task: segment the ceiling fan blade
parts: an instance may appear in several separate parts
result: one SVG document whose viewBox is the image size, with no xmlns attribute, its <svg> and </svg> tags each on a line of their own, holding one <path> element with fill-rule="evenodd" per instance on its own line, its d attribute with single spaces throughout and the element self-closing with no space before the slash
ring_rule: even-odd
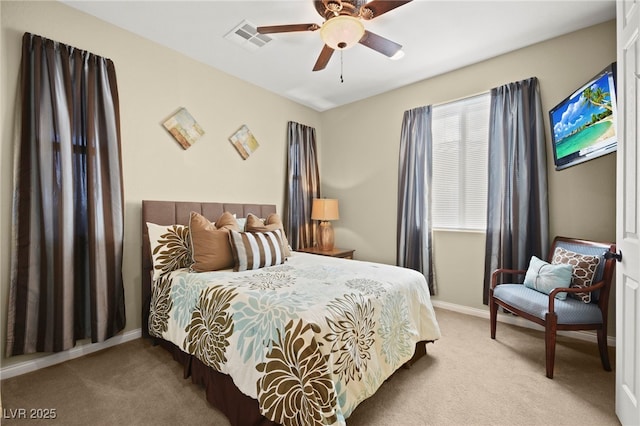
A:
<svg viewBox="0 0 640 426">
<path fill-rule="evenodd" d="M 281 33 L 286 32 L 309 31 L 314 31 L 320 28 L 320 26 L 311 22 L 310 24 L 297 24 L 285 25 L 265 26 L 257 27 L 257 32 L 261 34 Z"/>
<path fill-rule="evenodd" d="M 366 20 L 370 20 L 375 18 L 383 14 L 403 5 L 412 1 L 413 0 L 402 0 L 398 1 L 390 0 L 374 0 L 362 6 L 361 10 L 361 14 L 362 18 Z"/>
<path fill-rule="evenodd" d="M 368 47 L 378 52 L 383 54 L 388 57 L 391 57 L 397 53 L 402 47 L 402 45 L 385 38 L 369 31 L 365 30 L 364 36 L 360 39 L 359 43 Z"/>
<path fill-rule="evenodd" d="M 335 50 L 325 44 L 314 66 L 313 71 L 318 71 L 324 69 L 327 65 L 334 51 Z"/>
</svg>

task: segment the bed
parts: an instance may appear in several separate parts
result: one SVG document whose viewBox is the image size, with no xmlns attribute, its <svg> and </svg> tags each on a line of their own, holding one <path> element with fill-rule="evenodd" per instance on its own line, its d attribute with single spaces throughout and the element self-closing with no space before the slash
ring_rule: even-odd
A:
<svg viewBox="0 0 640 426">
<path fill-rule="evenodd" d="M 184 376 L 205 387 L 207 400 L 225 414 L 233 425 L 302 424 L 342 425 L 357 406 L 376 391 L 398 368 L 409 365 L 426 353 L 426 343 L 438 340 L 440 333 L 424 276 L 416 271 L 387 265 L 288 251 L 283 229 L 268 228 L 261 232 L 229 232 L 235 267 L 254 251 L 269 259 L 264 267 L 232 269 L 196 272 L 175 254 L 162 258 L 171 268 L 158 272 L 157 230 L 169 229 L 178 236 L 169 242 L 184 252 L 189 220 L 196 216 L 213 221 L 231 213 L 241 222 L 249 217 L 266 218 L 277 217 L 275 204 L 210 203 L 144 200 L 142 204 L 142 332 L 169 351 L 184 366 Z M 263 239 L 265 248 L 256 249 L 254 239 L 242 246 L 241 238 Z"/>
</svg>

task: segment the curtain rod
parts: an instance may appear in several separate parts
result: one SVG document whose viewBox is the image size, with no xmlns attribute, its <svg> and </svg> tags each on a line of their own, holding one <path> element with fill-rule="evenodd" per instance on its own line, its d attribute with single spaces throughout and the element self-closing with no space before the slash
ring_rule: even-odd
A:
<svg viewBox="0 0 640 426">
<path fill-rule="evenodd" d="M 461 97 L 451 100 L 443 102 L 432 104 L 430 105 L 433 107 L 455 102 L 466 99 L 479 96 L 484 94 L 489 93 L 495 88 L 497 88 L 505 85 L 503 84 L 487 90 L 470 95 Z M 536 77 L 529 77 L 524 79 L 516 81 L 517 82 L 522 82 Z M 506 83 L 504 84 L 509 84 L 510 83 Z"/>
<path fill-rule="evenodd" d="M 431 104 L 432 107 L 440 106 L 443 105 L 463 100 L 479 96 L 490 93 L 491 89 L 484 91 L 475 93 L 475 94 L 459 97 L 458 98 L 442 102 Z"/>
</svg>

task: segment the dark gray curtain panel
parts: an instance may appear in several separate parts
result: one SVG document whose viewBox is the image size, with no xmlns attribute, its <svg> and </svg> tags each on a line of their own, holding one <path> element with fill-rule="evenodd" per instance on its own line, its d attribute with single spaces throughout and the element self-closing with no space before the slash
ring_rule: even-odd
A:
<svg viewBox="0 0 640 426">
<path fill-rule="evenodd" d="M 15 148 L 11 279 L 8 311 L 7 356 L 38 352 L 57 352 L 73 348 L 77 340 L 90 338 L 92 342 L 101 342 L 117 334 L 126 325 L 122 274 L 123 228 L 123 192 L 118 94 L 114 64 L 110 60 L 27 32 L 23 37 L 21 71 L 20 129 Z"/>
<path fill-rule="evenodd" d="M 432 114 L 432 106 L 424 106 L 404 112 L 401 134 L 399 158 L 397 230 L 397 265 L 413 269 L 422 272 L 426 277 L 430 292 L 433 296 L 437 290 L 434 280 L 432 248 L 431 195 L 432 167 L 432 134 L 431 130 Z"/>
<path fill-rule="evenodd" d="M 286 208 L 285 231 L 293 250 L 313 246 L 316 228 L 316 224 L 311 219 L 311 209 L 314 198 L 320 198 L 320 182 L 317 156 L 315 128 L 298 123 L 289 121 L 287 127 L 288 153 L 288 174 Z"/>
<path fill-rule="evenodd" d="M 545 133 L 537 77 L 491 89 L 491 100 L 489 133 L 488 198 L 483 303 L 487 304 L 491 272 L 497 268 L 504 268 L 526 270 L 532 254 L 544 259 L 549 246 L 548 205 Z"/>
</svg>

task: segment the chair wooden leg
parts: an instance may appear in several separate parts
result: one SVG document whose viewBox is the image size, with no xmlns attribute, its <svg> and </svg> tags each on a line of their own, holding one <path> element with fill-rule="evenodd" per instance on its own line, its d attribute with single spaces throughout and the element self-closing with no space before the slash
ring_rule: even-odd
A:
<svg viewBox="0 0 640 426">
<path fill-rule="evenodd" d="M 497 314 L 498 306 L 496 302 L 494 301 L 492 296 L 491 295 L 489 299 L 490 315 L 490 325 L 491 339 L 495 339 L 496 333 Z"/>
<path fill-rule="evenodd" d="M 609 359 L 608 348 L 607 342 L 606 329 L 599 329 L 597 331 L 597 335 L 598 345 L 602 364 L 604 371 L 612 371 Z"/>
<path fill-rule="evenodd" d="M 551 379 L 553 379 L 554 366 L 555 354 L 556 338 L 557 326 L 556 328 L 557 320 L 557 316 L 554 314 L 547 313 L 546 317 L 545 336 L 546 367 L 546 376 Z"/>
</svg>

